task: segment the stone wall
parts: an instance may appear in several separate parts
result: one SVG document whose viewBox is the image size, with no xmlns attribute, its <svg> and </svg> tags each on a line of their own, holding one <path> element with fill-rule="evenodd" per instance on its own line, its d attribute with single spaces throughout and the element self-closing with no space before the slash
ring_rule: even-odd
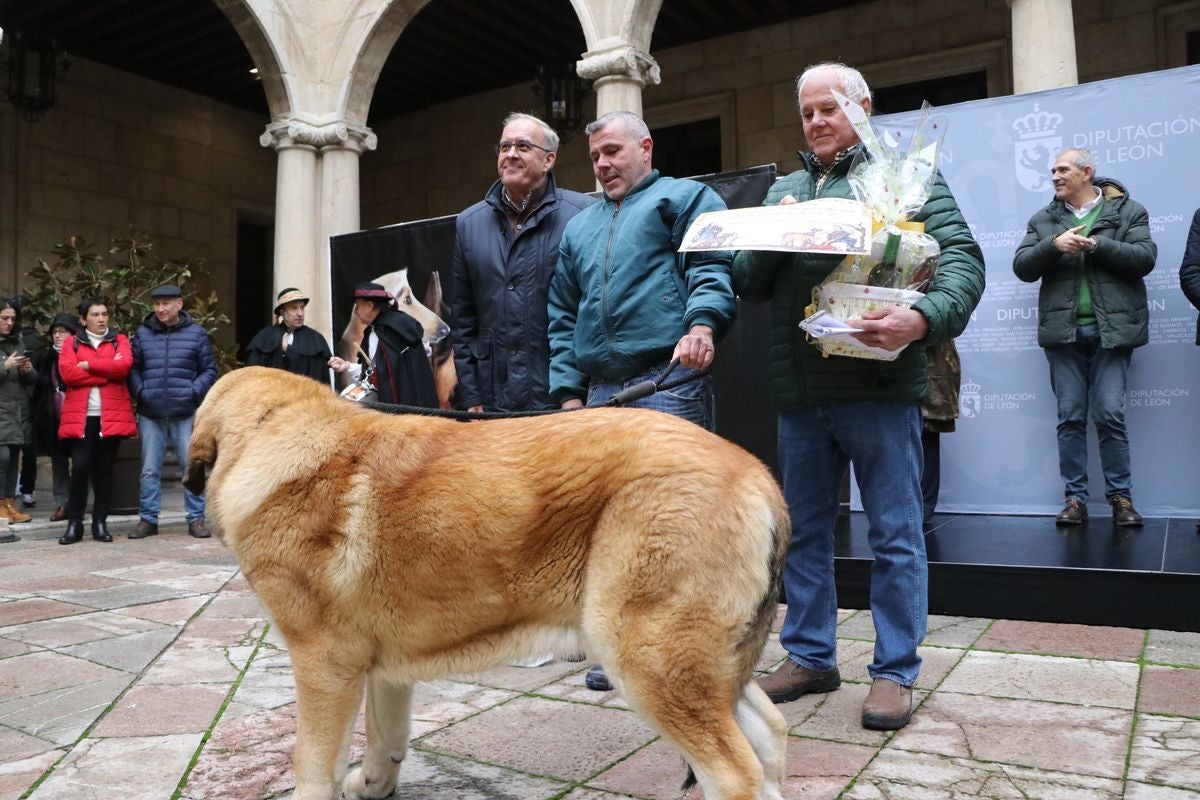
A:
<svg viewBox="0 0 1200 800">
<path fill-rule="evenodd" d="M 74 58 L 66 80 L 59 85 L 57 106 L 38 122 L 29 123 L 6 107 L 0 113 L 0 282 L 0 292 L 9 293 L 24 286 L 25 275 L 39 258 L 52 260 L 51 247 L 76 233 L 104 252 L 110 239 L 135 229 L 147 231 L 163 256 L 193 255 L 207 259 L 211 284 L 231 312 L 234 303 L 236 227 L 239 211 L 269 221 L 273 215 L 275 153 L 258 145 L 265 119 L 187 92 Z"/>
<path fill-rule="evenodd" d="M 662 68 L 662 84 L 644 89 L 644 113 L 652 127 L 721 115 L 727 169 L 776 162 L 784 173 L 797 168 L 796 150 L 804 147 L 793 82 L 807 64 L 836 59 L 860 67 L 873 86 L 886 86 L 984 68 L 989 70 L 989 91 L 993 96 L 1011 94 L 1011 13 L 1006 0 L 877 0 L 871 3 L 653 53 Z M 379 136 L 379 151 L 363 157 L 363 226 L 367 227 L 454 213 L 479 199 L 496 174 L 492 150 L 503 116 L 512 109 L 538 113 L 539 103 L 525 84 L 443 104 L 374 126 Z M 1094 3 L 1077 8 L 1076 28 L 1080 80 L 1093 81 L 1162 68 L 1156 48 L 1156 8 L 1167 5 L 1159 0 L 1133 0 L 1119 3 Z M 578 134 L 560 149 L 558 173 L 560 185 L 585 192 L 594 189 L 584 136 Z M 403 34 L 395 46 L 405 46 Z"/>
</svg>

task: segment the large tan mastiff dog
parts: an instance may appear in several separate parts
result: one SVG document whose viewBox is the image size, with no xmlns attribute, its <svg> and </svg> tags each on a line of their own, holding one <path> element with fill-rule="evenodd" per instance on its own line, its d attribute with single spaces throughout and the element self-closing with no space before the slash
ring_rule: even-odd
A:
<svg viewBox="0 0 1200 800">
<path fill-rule="evenodd" d="M 771 474 L 747 452 L 691 424 L 654 411 L 598 409 L 534 418 L 471 423 L 382 413 L 347 402 L 307 378 L 255 366 L 222 377 L 198 411 L 190 446 L 189 489 L 206 489 L 210 517 L 287 641 L 294 667 L 298 704 L 295 800 L 331 800 L 344 773 L 353 724 L 366 685 L 367 750 L 363 763 L 340 784 L 347 799 L 389 797 L 407 748 L 413 682 L 473 672 L 548 650 L 586 653 L 602 663 L 630 706 L 681 750 L 709 800 L 778 800 L 785 773 L 786 723 L 751 677 L 776 609 L 777 577 L 790 534 L 786 508 Z"/>
</svg>

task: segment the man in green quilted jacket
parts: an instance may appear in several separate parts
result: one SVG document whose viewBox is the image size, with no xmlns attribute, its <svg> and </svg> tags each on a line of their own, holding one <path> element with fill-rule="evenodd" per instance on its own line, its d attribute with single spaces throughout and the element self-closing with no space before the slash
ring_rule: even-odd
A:
<svg viewBox="0 0 1200 800">
<path fill-rule="evenodd" d="M 866 344 L 892 350 L 908 345 L 896 360 L 889 362 L 821 354 L 798 327 L 814 289 L 840 261 L 836 256 L 759 251 L 738 252 L 733 265 L 734 290 L 747 302 L 771 302 L 772 319 L 769 342 L 769 387 L 777 409 L 779 461 L 794 532 L 783 575 L 788 606 L 780 637 L 789 659 L 759 683 L 774 702 L 786 702 L 807 694 L 834 691 L 840 684 L 836 653 L 837 602 L 835 593 L 833 540 L 842 476 L 852 462 L 869 524 L 869 543 L 874 554 L 870 596 L 876 641 L 869 673 L 874 682 L 861 711 L 863 727 L 889 731 L 905 726 L 911 716 L 912 690 L 922 663 L 916 649 L 925 636 L 927 612 L 927 566 L 922 523 L 921 403 L 927 395 L 925 347 L 959 336 L 985 288 L 982 254 L 940 172 L 924 205 L 914 217 L 941 246 L 937 270 L 926 295 L 909 309 L 886 309 L 863 316 L 857 337 Z M 853 197 L 846 173 L 860 145 L 857 133 L 833 97 L 834 88 L 870 113 L 871 92 L 859 71 L 842 64 L 824 63 L 807 68 L 796 84 L 803 127 L 810 151 L 801 154 L 805 167 L 777 181 L 764 200 L 767 205 L 831 197 Z"/>
<path fill-rule="evenodd" d="M 1106 497 L 1116 526 L 1141 527 L 1144 520 L 1132 505 L 1130 451 L 1125 422 L 1126 377 L 1133 349 L 1148 343 L 1148 307 L 1144 277 L 1154 268 L 1157 250 L 1151 238 L 1147 211 L 1116 180 L 1095 177 L 1095 159 L 1088 149 L 1069 148 L 1058 153 L 1050 172 L 1056 197 L 1029 219 L 1026 236 L 1014 254 L 1013 271 L 1024 282 L 1039 282 L 1038 343 L 1044 350 L 1057 403 L 1057 443 L 1066 504 L 1055 519 L 1058 526 L 1080 525 L 1088 516 L 1087 420 L 1090 413 L 1096 429 Z"/>
</svg>

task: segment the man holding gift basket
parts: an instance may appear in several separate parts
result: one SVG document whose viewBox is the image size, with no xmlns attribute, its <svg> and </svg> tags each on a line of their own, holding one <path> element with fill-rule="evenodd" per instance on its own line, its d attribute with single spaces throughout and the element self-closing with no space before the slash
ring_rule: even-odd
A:
<svg viewBox="0 0 1200 800">
<path fill-rule="evenodd" d="M 985 288 L 982 254 L 936 166 L 936 142 L 898 154 L 883 145 L 866 118 L 871 109 L 870 90 L 859 71 L 842 64 L 824 63 L 807 68 L 796 84 L 803 128 L 811 152 L 803 154 L 804 168 L 775 182 L 763 204 L 774 205 L 824 198 L 856 198 L 869 205 L 879 227 L 869 255 L 847 257 L 757 250 L 738 252 L 733 265 L 734 290 L 747 302 L 772 302 L 769 385 L 778 413 L 778 448 L 784 489 L 794 530 L 783 576 L 788 605 L 780 637 L 789 659 L 775 672 L 759 682 L 775 703 L 838 689 L 833 535 L 842 476 L 852 462 L 869 524 L 869 542 L 875 557 L 871 577 L 871 612 L 876 631 L 871 690 L 862 707 L 862 725 L 869 729 L 892 730 L 905 726 L 911 716 L 912 690 L 922 663 L 916 649 L 925 636 L 927 611 L 927 566 L 922 525 L 921 403 L 927 394 L 925 347 L 960 335 Z M 809 339 L 798 325 L 818 309 L 857 329 L 851 345 Z M 920 128 L 936 140 L 938 125 L 923 119 Z"/>
</svg>

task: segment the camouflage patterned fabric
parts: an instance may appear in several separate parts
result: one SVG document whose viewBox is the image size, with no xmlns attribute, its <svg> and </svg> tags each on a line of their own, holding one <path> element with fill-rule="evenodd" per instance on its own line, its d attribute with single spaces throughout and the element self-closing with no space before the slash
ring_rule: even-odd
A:
<svg viewBox="0 0 1200 800">
<path fill-rule="evenodd" d="M 955 420 L 959 415 L 959 395 L 961 379 L 961 368 L 959 356 L 953 340 L 945 340 L 926 348 L 929 396 L 922 408 L 922 427 L 924 431 L 935 432 L 951 432 L 955 430 Z"/>
</svg>

